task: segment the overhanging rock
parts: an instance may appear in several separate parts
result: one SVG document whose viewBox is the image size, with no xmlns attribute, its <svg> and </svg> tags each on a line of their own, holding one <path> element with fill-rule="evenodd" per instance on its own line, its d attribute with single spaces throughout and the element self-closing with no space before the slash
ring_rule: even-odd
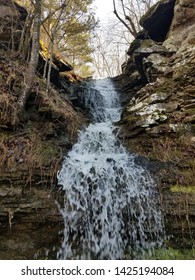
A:
<svg viewBox="0 0 195 280">
<path fill-rule="evenodd" d="M 174 10 L 175 0 L 161 0 L 161 1 L 154 5 L 140 20 L 140 25 L 148 32 L 148 36 L 153 40 L 159 42 L 163 42 L 165 39 L 169 30 L 173 17 L 174 14 Z"/>
</svg>

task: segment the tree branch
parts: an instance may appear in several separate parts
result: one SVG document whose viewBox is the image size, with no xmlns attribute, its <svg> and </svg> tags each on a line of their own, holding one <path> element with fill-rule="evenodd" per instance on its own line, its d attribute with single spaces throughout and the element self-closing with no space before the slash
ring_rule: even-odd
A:
<svg viewBox="0 0 195 280">
<path fill-rule="evenodd" d="M 135 38 L 134 32 L 128 25 L 119 15 L 116 9 L 116 5 L 115 0 L 113 0 L 114 11 L 113 11 L 116 16 L 123 24 L 129 31 Z"/>
</svg>

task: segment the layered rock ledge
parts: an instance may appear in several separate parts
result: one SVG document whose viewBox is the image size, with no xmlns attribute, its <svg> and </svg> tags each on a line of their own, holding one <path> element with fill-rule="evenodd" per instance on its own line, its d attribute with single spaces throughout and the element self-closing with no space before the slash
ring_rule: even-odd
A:
<svg viewBox="0 0 195 280">
<path fill-rule="evenodd" d="M 129 150 L 145 157 L 154 163 L 151 171 L 157 179 L 162 201 L 162 208 L 165 219 L 167 233 L 171 235 L 171 245 L 182 248 L 193 246 L 195 238 L 195 165 L 194 157 L 195 145 L 195 80 L 194 76 L 195 70 L 195 2 L 191 0 L 179 0 L 173 1 L 161 0 L 139 21 L 144 28 L 128 49 L 129 59 L 123 65 L 123 71 L 122 75 L 114 79 L 117 87 L 121 93 L 124 109 L 121 121 L 119 123 L 121 130 L 120 138 Z M 167 10 L 169 15 L 167 20 Z"/>
</svg>

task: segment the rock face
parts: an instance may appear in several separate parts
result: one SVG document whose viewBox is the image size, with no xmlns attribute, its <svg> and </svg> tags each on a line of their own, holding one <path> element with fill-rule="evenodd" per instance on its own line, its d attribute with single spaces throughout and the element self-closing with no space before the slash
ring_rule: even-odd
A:
<svg viewBox="0 0 195 280">
<path fill-rule="evenodd" d="M 190 51 L 191 50 L 189 49 L 194 47 L 195 27 L 195 12 L 194 14 L 195 5 L 194 1 L 188 0 L 181 0 L 176 2 L 174 12 L 174 17 L 167 37 L 164 43 L 163 44 L 166 48 L 172 51 L 177 52 L 177 54 L 180 54 L 180 52 Z"/>
<path fill-rule="evenodd" d="M 140 25 L 146 30 L 149 37 L 150 38 L 155 41 L 162 42 L 166 37 L 173 17 L 175 0 L 161 0 L 155 5 L 142 17 L 140 21 Z"/>
<path fill-rule="evenodd" d="M 193 131 L 194 117 L 193 109 L 194 105 L 194 80 L 193 76 L 195 64 L 195 51 L 194 47 L 195 33 L 195 14 L 191 11 L 194 11 L 195 5 L 193 1 L 177 1 L 175 7 L 175 15 L 166 40 L 159 45 L 150 39 L 140 40 L 138 45 L 136 40 L 132 43 L 128 52 L 130 58 L 126 66 L 122 79 L 131 80 L 132 85 L 139 80 L 145 80 L 146 86 L 141 88 L 138 92 L 135 88 L 134 95 L 127 107 L 123 115 L 123 123 L 129 120 L 133 130 L 133 135 L 135 135 L 135 129 L 141 127 L 149 134 L 155 133 L 156 129 L 155 125 L 159 127 L 162 123 L 166 125 L 168 134 L 172 131 L 177 130 L 176 127 Z M 190 21 L 183 25 L 182 20 L 184 14 L 189 14 Z M 128 133 L 130 138 L 131 131 Z M 184 37 L 181 36 L 185 33 Z"/>
<path fill-rule="evenodd" d="M 194 76 L 195 70 L 195 4 L 194 0 L 183 0 L 171 1 L 163 0 L 156 4 L 141 20 L 141 24 L 145 28 L 142 32 L 142 36 L 139 35 L 130 46 L 128 53 L 130 57 L 128 61 L 123 66 L 123 74 L 115 79 L 116 85 L 121 91 L 122 100 L 124 100 L 124 111 L 120 122 L 121 130 L 121 138 L 129 149 L 152 160 L 157 160 L 161 162 L 163 167 L 159 171 L 155 170 L 155 174 L 158 174 L 159 187 L 162 197 L 162 204 L 167 228 L 167 232 L 171 233 L 180 245 L 185 247 L 189 245 L 195 237 L 195 171 L 194 153 L 195 143 L 194 139 L 195 127 L 195 80 Z M 165 168 L 162 164 L 171 163 L 171 168 Z M 169 11 L 168 21 L 165 11 Z M 143 35 L 144 34 L 149 34 L 150 39 Z M 163 21 L 168 24 L 163 26 Z M 162 178 L 161 173 L 164 174 Z"/>
<path fill-rule="evenodd" d="M 20 69 L 26 70 L 18 61 L 14 62 L 14 57 L 10 62 L 10 56 L 6 58 L 6 53 L 0 51 L 1 69 L 5 82 L 10 76 L 7 67 L 7 63 L 11 63 L 9 66 L 9 70 L 14 76 L 12 91 L 8 91 L 9 84 L 1 86 L 0 93 L 0 164 L 0 259 L 26 259 L 43 258 L 56 259 L 57 251 L 61 241 L 60 232 L 63 228 L 63 222 L 58 205 L 61 199 L 59 186 L 57 186 L 56 175 L 61 166 L 62 158 L 69 150 L 73 144 L 78 129 L 85 118 L 82 114 L 76 111 L 70 103 L 64 100 L 56 90 L 52 89 L 47 93 L 46 87 L 41 82 L 41 80 L 36 80 L 35 87 L 32 91 L 26 107 L 26 111 L 17 128 L 15 122 L 15 116 L 14 112 L 17 112 L 17 96 L 21 89 L 20 84 Z M 14 66 L 17 63 L 17 73 L 14 68 Z M 5 69 L 4 67 L 4 59 L 6 64 Z"/>
<path fill-rule="evenodd" d="M 135 39 L 127 52 L 127 54 L 131 56 L 142 79 L 143 80 L 150 82 L 155 79 L 157 78 L 158 73 L 160 74 L 164 73 L 164 67 L 166 67 L 166 57 L 169 57 L 172 53 L 168 51 L 165 47 L 157 43 L 150 39 L 140 40 L 142 39 Z"/>
<path fill-rule="evenodd" d="M 4 171 L 2 174 L 2 169 L 1 167 L 0 186 L 0 203 L 1 207 L 0 222 L 0 259 L 34 259 L 42 257 L 45 258 L 56 258 L 57 249 L 60 244 L 60 230 L 62 230 L 62 219 L 57 204 L 55 203 L 56 195 L 52 189 L 52 178 L 49 170 L 43 170 L 41 175 L 39 170 L 32 170 L 31 178 L 29 178 L 29 172 L 24 168 L 23 172 L 18 168 L 11 171 Z M 26 181 L 26 187 L 24 184 Z"/>
<path fill-rule="evenodd" d="M 51 82 L 57 86 L 58 90 L 53 87 L 47 88 L 45 82 L 39 77 L 35 77 L 33 86 L 23 116 L 18 116 L 18 99 L 23 89 L 24 74 L 27 70 L 26 62 L 20 59 L 17 50 L 27 11 L 12 1 L 0 0 L 0 259 L 56 259 L 58 248 L 61 243 L 63 223 L 59 208 L 61 201 L 61 191 L 56 181 L 56 175 L 61 166 L 63 156 L 69 151 L 77 136 L 77 131 L 87 120 L 80 109 L 74 107 L 69 98 L 71 85 L 79 79 L 72 73 L 68 73 L 73 69 L 68 63 L 54 55 L 53 60 Z M 38 70 L 43 70 L 45 59 L 40 50 Z M 14 48 L 12 42 L 12 28 L 17 31 L 14 35 Z M 61 71 L 67 71 L 61 78 Z"/>
</svg>

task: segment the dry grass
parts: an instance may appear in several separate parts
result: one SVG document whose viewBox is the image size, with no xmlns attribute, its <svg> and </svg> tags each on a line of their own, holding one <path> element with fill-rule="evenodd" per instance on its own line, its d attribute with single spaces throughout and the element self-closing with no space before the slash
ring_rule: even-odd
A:
<svg viewBox="0 0 195 280">
<path fill-rule="evenodd" d="M 173 179 L 177 185 L 187 186 L 191 186 L 195 185 L 195 144 L 192 140 L 192 135 L 187 133 L 184 135 L 180 135 L 160 136 L 155 138 L 141 137 L 129 140 L 127 144 L 129 150 L 146 157 L 150 159 L 165 163 L 171 163 L 171 166 L 174 167 L 174 174 L 175 174 Z M 167 170 L 167 179 L 172 175 L 173 170 Z"/>
<path fill-rule="evenodd" d="M 17 105 L 16 101 L 14 97 L 10 95 L 8 95 L 0 90 L 0 127 L 3 128 L 7 128 L 5 127 L 10 126 L 15 127 L 18 122 L 17 109 Z"/>
<path fill-rule="evenodd" d="M 15 130 L 20 121 L 23 122 L 23 120 L 18 118 L 18 114 L 17 101 L 23 89 L 24 85 L 24 74 L 22 74 L 26 72 L 26 64 L 17 59 L 17 56 L 8 57 L 8 53 L 0 49 L 0 62 L 1 60 L 0 69 L 0 128 L 7 128 Z M 73 140 L 76 137 L 78 128 L 81 126 L 83 118 L 74 109 L 70 103 L 69 103 L 61 97 L 58 91 L 53 88 L 47 89 L 47 85 L 44 81 L 37 77 L 36 77 L 34 82 L 34 86 L 32 89 L 31 96 L 34 96 L 35 103 L 37 110 L 37 116 L 41 119 L 51 117 L 52 121 L 57 122 L 64 128 Z"/>
<path fill-rule="evenodd" d="M 47 117 L 51 117 L 53 121 L 59 121 L 57 122 L 62 124 L 62 128 L 66 129 L 71 139 L 73 140 L 76 138 L 78 129 L 80 128 L 83 122 L 81 117 L 78 112 L 75 111 L 71 104 L 67 102 L 68 101 L 62 99 L 58 92 L 52 88 L 48 90 L 50 91 L 43 90 L 39 91 L 37 98 L 38 110 L 38 112 L 42 115 Z"/>
<path fill-rule="evenodd" d="M 49 180 L 54 179 L 62 159 L 62 153 L 61 149 L 58 145 L 58 133 L 63 135 L 71 142 L 75 141 L 78 129 L 83 124 L 84 120 L 83 116 L 76 112 L 72 105 L 61 97 L 58 91 L 53 88 L 47 89 L 46 83 L 38 77 L 35 78 L 34 85 L 32 89 L 29 103 L 27 104 L 26 111 L 23 116 L 19 119 L 17 107 L 17 101 L 22 91 L 24 84 L 24 74 L 26 71 L 26 64 L 17 59 L 17 56 L 9 57 L 7 52 L 0 50 L 0 130 L 0 167 L 2 175 L 7 172 L 28 171 L 29 177 L 26 183 L 28 184 L 31 180 L 32 176 L 36 177 L 36 174 L 45 174 L 50 177 Z M 48 133 L 47 128 L 52 126 L 53 134 L 47 138 Z"/>
<path fill-rule="evenodd" d="M 7 128 L 5 127 L 14 128 L 18 124 L 19 118 L 18 120 L 17 103 L 17 99 L 22 89 L 24 78 L 23 73 L 25 73 L 25 67 L 24 63 L 19 62 L 13 54 L 0 50 L 0 62 L 1 60 L 0 67 L 0 127 Z"/>
<path fill-rule="evenodd" d="M 152 151 L 153 157 L 161 161 L 170 161 L 174 163 L 177 163 L 181 161 L 186 160 L 185 159 L 184 155 L 189 156 L 191 157 L 191 153 L 193 153 L 194 149 L 194 144 L 191 140 L 192 135 L 191 137 L 190 133 L 185 135 L 181 135 L 181 136 L 176 135 L 176 137 L 170 137 L 168 136 L 154 140 L 153 141 L 153 146 Z"/>
<path fill-rule="evenodd" d="M 36 130 L 30 130 L 22 135 L 18 134 L 14 135 L 9 133 L 7 134 L 0 133 L 0 169 L 3 171 L 9 171 L 16 172 L 24 170 L 28 171 L 29 176 L 26 182 L 27 185 L 30 182 L 33 175 L 37 173 L 36 170 L 38 170 L 38 174 L 44 175 L 45 173 L 49 174 L 49 180 L 53 181 L 56 175 L 62 156 L 61 149 L 50 142 L 43 141 L 41 133 Z M 43 180 L 40 182 L 43 183 Z"/>
<path fill-rule="evenodd" d="M 188 186 L 174 185 L 175 186 L 171 186 L 170 189 L 171 192 L 174 192 L 179 193 L 177 192 L 184 193 L 193 194 L 194 196 L 195 192 L 195 186 Z"/>
</svg>

